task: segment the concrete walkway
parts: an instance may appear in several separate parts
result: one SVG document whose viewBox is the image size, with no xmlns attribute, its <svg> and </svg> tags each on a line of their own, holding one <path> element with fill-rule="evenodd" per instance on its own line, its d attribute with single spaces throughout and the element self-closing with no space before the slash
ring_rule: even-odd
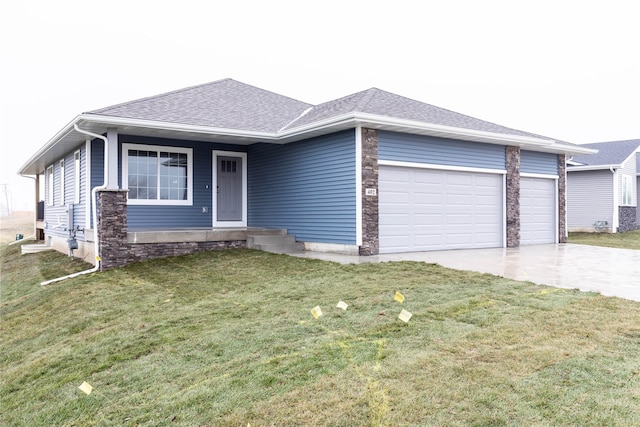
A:
<svg viewBox="0 0 640 427">
<path fill-rule="evenodd" d="M 509 249 L 502 248 L 387 254 L 365 257 L 309 252 L 297 255 L 342 263 L 356 263 L 402 261 L 416 261 L 434 263 L 450 268 L 488 273 L 521 281 L 526 281 L 563 288 L 597 292 L 607 296 L 615 296 L 640 302 L 640 251 L 573 244 L 549 245 L 535 245 Z"/>
</svg>

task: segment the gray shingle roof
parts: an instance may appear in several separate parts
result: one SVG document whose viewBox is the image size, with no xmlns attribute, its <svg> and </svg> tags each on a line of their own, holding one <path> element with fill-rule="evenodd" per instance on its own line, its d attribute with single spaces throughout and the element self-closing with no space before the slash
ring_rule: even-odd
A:
<svg viewBox="0 0 640 427">
<path fill-rule="evenodd" d="M 628 140 L 605 142 L 586 144 L 580 145 L 583 147 L 600 150 L 598 153 L 590 155 L 579 155 L 573 156 L 572 160 L 579 163 L 590 166 L 609 165 L 618 165 L 625 161 L 633 152 L 637 150 L 640 145 L 640 139 L 635 139 L 633 140 Z"/>
<path fill-rule="evenodd" d="M 365 113 L 399 119 L 502 134 L 551 139 L 543 136 L 498 125 L 378 89 L 373 88 L 314 106 L 310 104 L 268 91 L 230 79 L 224 79 L 213 82 L 124 103 L 88 112 L 90 114 L 156 121 L 258 132 L 275 132 L 307 125 L 349 113 Z"/>
<path fill-rule="evenodd" d="M 446 126 L 506 134 L 546 138 L 539 135 L 502 126 L 405 97 L 375 88 L 366 90 L 315 106 L 311 111 L 289 125 L 288 129 L 346 113 L 358 112 L 371 114 Z"/>
<path fill-rule="evenodd" d="M 91 114 L 157 121 L 260 132 L 276 132 L 297 117 L 312 105 L 230 79 L 224 79 L 217 81 L 128 102 L 88 112 Z"/>
</svg>

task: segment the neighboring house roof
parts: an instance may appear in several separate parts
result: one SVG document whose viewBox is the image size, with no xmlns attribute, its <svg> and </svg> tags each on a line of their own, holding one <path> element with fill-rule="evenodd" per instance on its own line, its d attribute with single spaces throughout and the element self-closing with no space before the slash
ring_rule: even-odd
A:
<svg viewBox="0 0 640 427">
<path fill-rule="evenodd" d="M 316 106 L 230 79 L 224 79 L 213 82 L 119 104 L 83 113 L 74 119 L 28 160 L 18 173 L 22 175 L 33 175 L 42 172 L 46 166 L 85 140 L 87 136 L 77 131 L 75 127 L 98 134 L 103 134 L 111 127 L 124 134 L 239 144 L 249 144 L 259 142 L 286 143 L 360 126 L 386 130 L 506 145 L 516 145 L 522 148 L 555 153 L 578 154 L 591 153 L 590 149 L 550 138 L 502 126 L 374 88 L 321 104 Z"/>
<path fill-rule="evenodd" d="M 605 142 L 586 144 L 582 144 L 583 147 L 598 150 L 597 153 L 589 155 L 574 155 L 571 160 L 574 163 L 567 168 L 570 170 L 606 169 L 612 167 L 619 167 L 632 156 L 637 154 L 640 149 L 640 139 L 626 140 Z"/>
</svg>

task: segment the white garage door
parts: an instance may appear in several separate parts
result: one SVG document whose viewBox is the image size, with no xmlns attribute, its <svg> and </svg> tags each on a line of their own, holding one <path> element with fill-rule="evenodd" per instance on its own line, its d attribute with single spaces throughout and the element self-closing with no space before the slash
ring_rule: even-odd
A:
<svg viewBox="0 0 640 427">
<path fill-rule="evenodd" d="M 380 253 L 386 253 L 453 249 L 503 247 L 502 193 L 503 177 L 497 174 L 448 171 L 389 166 L 381 166 L 379 172 L 379 219 Z"/>
<path fill-rule="evenodd" d="M 556 183 L 554 179 L 521 177 L 520 186 L 520 221 L 521 225 L 520 240 L 521 245 L 556 243 L 556 199 L 555 195 L 556 191 Z"/>
</svg>

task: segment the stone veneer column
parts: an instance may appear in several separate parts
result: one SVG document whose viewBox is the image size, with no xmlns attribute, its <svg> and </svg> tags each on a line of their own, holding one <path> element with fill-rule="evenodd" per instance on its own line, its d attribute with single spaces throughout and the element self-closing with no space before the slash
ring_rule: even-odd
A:
<svg viewBox="0 0 640 427">
<path fill-rule="evenodd" d="M 379 219 L 378 196 L 378 130 L 362 128 L 362 186 L 361 190 L 362 198 L 362 234 L 363 240 L 359 250 L 359 255 L 375 255 L 379 253 Z M 366 195 L 367 188 L 370 192 L 375 191 L 375 194 Z"/>
<path fill-rule="evenodd" d="M 126 265 L 128 258 L 127 229 L 127 191 L 119 190 L 104 190 L 97 193 L 98 202 L 97 205 L 97 212 L 98 222 L 97 227 L 99 244 L 98 249 L 101 260 L 100 271 L 107 269 Z"/>
<path fill-rule="evenodd" d="M 567 236 L 566 217 L 567 219 L 566 200 L 567 195 L 566 188 L 566 155 L 560 153 L 558 156 L 558 230 L 558 243 L 567 243 Z"/>
<path fill-rule="evenodd" d="M 519 247 L 520 243 L 520 147 L 514 146 L 507 146 L 506 151 L 506 164 L 507 168 L 506 181 L 506 212 L 507 216 L 506 220 L 507 224 L 507 248 Z"/>
</svg>

